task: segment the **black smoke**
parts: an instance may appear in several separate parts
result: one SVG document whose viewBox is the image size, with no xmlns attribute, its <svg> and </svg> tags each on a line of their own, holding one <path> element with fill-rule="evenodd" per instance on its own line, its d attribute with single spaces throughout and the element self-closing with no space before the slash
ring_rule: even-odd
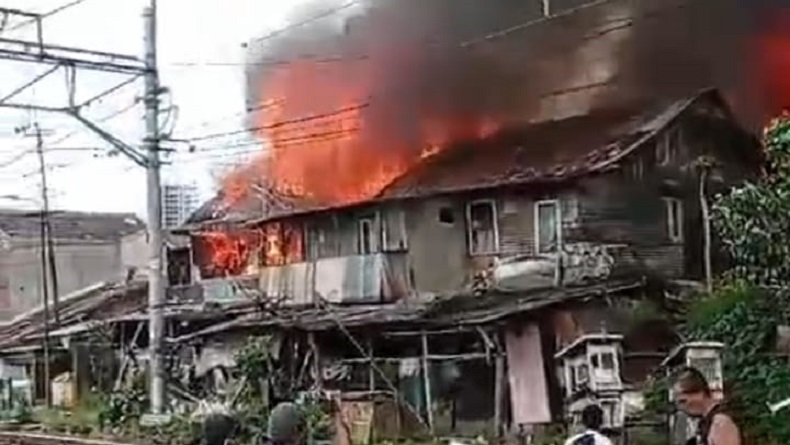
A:
<svg viewBox="0 0 790 445">
<path fill-rule="evenodd" d="M 260 80 L 294 61 L 313 60 L 317 75 L 303 86 L 320 97 L 322 69 L 341 77 L 343 64 L 367 63 L 373 66 L 364 82 L 377 103 L 366 111 L 370 123 L 384 122 L 392 137 L 409 135 L 416 123 L 427 116 L 447 115 L 471 119 L 489 115 L 503 121 L 552 117 L 552 108 L 546 109 L 547 100 L 568 96 L 563 106 L 574 108 L 574 97 L 594 96 L 594 103 L 579 104 L 579 110 L 648 98 L 677 98 L 711 86 L 722 88 L 746 122 L 758 120 L 766 114 L 765 92 L 755 87 L 754 38 L 766 25 L 765 18 L 790 4 L 790 0 L 616 0 L 592 2 L 588 0 L 547 0 L 552 19 L 545 20 L 543 0 L 367 0 L 349 8 L 340 8 L 344 0 L 312 2 L 295 12 L 288 30 L 272 35 L 270 31 L 261 32 L 263 39 L 250 44 L 248 87 L 250 109 L 269 97 Z M 314 114 L 340 108 L 343 104 L 322 103 L 316 99 Z M 599 72 L 614 60 L 616 68 L 611 79 Z"/>
</svg>

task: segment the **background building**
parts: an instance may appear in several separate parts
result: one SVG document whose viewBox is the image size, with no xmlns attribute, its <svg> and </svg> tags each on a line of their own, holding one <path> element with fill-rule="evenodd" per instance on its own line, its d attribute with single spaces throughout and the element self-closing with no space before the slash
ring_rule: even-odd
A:
<svg viewBox="0 0 790 445">
<path fill-rule="evenodd" d="M 57 294 L 62 297 L 96 283 L 117 281 L 134 275 L 145 266 L 147 257 L 147 235 L 144 223 L 133 214 L 93 213 L 65 211 L 53 211 L 50 216 L 57 274 Z M 0 321 L 11 319 L 15 316 L 40 306 L 43 301 L 41 250 L 40 214 L 35 212 L 12 210 L 0 210 Z M 50 280 L 50 299 L 54 294 L 53 284 Z"/>
<path fill-rule="evenodd" d="M 197 186 L 192 184 L 167 184 L 163 186 L 163 223 L 165 227 L 174 227 L 184 222 L 198 207 L 199 203 L 200 194 Z"/>
</svg>

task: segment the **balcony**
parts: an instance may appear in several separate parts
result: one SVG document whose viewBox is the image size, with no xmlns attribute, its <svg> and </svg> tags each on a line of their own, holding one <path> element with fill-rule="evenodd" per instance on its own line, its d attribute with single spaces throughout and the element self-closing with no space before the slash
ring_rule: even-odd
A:
<svg viewBox="0 0 790 445">
<path fill-rule="evenodd" d="M 230 303 L 239 301 L 245 299 L 252 299 L 259 295 L 258 284 L 258 276 L 247 276 L 207 279 L 193 284 L 173 286 L 167 290 L 167 298 L 169 302 L 183 304 L 224 303 Z"/>
<path fill-rule="evenodd" d="M 357 255 L 322 259 L 310 262 L 302 262 L 287 265 L 261 268 L 257 275 L 203 280 L 191 285 L 171 287 L 168 291 L 168 298 L 171 302 L 199 304 L 204 303 L 227 303 L 260 297 L 285 305 L 295 306 L 310 305 L 325 301 L 332 303 L 368 303 L 391 302 L 407 296 L 412 289 L 409 277 L 406 253 L 380 253 L 368 255 Z"/>
<path fill-rule="evenodd" d="M 526 290 L 552 286 L 582 284 L 586 282 L 608 279 L 620 263 L 622 246 L 587 243 L 569 243 L 564 245 L 560 256 L 553 254 L 538 256 L 521 255 L 497 260 L 491 269 L 491 274 L 495 287 L 511 290 Z"/>
<path fill-rule="evenodd" d="M 317 303 L 321 300 L 333 303 L 370 303 L 391 302 L 407 296 L 412 288 L 409 277 L 407 257 L 405 253 L 379 253 L 367 255 L 357 255 L 322 259 L 311 262 L 297 263 L 283 266 L 262 268 L 260 276 L 260 289 L 267 298 L 281 301 L 289 305 L 308 305 Z"/>
</svg>

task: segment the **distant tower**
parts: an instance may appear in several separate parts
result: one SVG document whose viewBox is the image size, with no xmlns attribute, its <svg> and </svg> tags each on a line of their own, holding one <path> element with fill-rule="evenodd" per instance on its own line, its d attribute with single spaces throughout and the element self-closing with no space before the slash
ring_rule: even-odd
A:
<svg viewBox="0 0 790 445">
<path fill-rule="evenodd" d="M 167 228 L 171 228 L 181 224 L 199 207 L 199 192 L 196 185 L 182 184 L 167 184 L 163 186 L 163 198 L 162 203 L 163 225 Z"/>
</svg>

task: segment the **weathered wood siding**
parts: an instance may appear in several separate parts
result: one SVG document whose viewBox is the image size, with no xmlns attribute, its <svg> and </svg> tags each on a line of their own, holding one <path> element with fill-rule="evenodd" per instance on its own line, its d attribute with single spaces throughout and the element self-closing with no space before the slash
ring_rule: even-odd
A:
<svg viewBox="0 0 790 445">
<path fill-rule="evenodd" d="M 316 223 L 325 227 L 324 245 L 320 251 L 321 255 L 347 256 L 360 253 L 360 218 L 369 218 L 374 235 L 372 252 L 407 251 L 412 278 L 417 291 L 442 293 L 458 290 L 470 284 L 476 272 L 490 267 L 495 259 L 535 255 L 535 214 L 537 201 L 550 199 L 557 200 L 562 211 L 564 244 L 585 243 L 614 246 L 616 273 L 631 270 L 651 271 L 669 277 L 700 277 L 702 272 L 702 225 L 699 202 L 699 175 L 694 163 L 703 154 L 713 154 L 721 163 L 711 184 L 712 190 L 722 189 L 746 177 L 752 169 L 754 149 L 720 112 L 702 106 L 685 114 L 620 162 L 620 168 L 550 188 L 533 186 L 486 190 L 447 196 L 439 196 L 345 210 L 329 215 L 315 215 Z M 490 200 L 495 205 L 498 243 L 493 252 L 469 254 L 467 204 L 481 200 Z M 669 233 L 665 198 L 674 198 L 683 202 L 682 239 L 672 239 Z M 663 140 L 671 134 L 679 134 L 672 141 L 673 156 L 669 162 L 661 163 Z M 740 151 L 737 144 L 747 144 Z"/>
<path fill-rule="evenodd" d="M 410 202 L 406 208 L 406 224 L 409 240 L 409 256 L 413 273 L 413 281 L 417 290 L 421 292 L 445 292 L 462 288 L 467 278 L 465 272 L 468 257 L 467 253 L 465 211 L 463 204 L 459 199 L 436 197 L 427 200 Z M 452 217 L 450 222 L 441 222 L 440 212 Z"/>
</svg>

